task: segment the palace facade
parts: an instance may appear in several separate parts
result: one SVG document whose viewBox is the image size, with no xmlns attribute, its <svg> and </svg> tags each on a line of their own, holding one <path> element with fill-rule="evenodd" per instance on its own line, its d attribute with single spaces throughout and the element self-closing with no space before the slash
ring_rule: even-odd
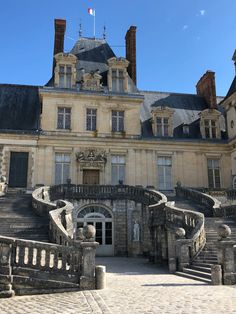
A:
<svg viewBox="0 0 236 314">
<path fill-rule="evenodd" d="M 208 70 L 196 84 L 196 94 L 169 93 L 154 91 L 142 91 L 137 88 L 136 75 L 136 27 L 131 26 L 125 35 L 126 47 L 126 57 L 117 57 L 105 39 L 80 38 L 69 53 L 64 53 L 64 38 L 66 27 L 66 20 L 55 20 L 55 35 L 52 77 L 45 86 L 31 86 L 0 84 L 0 175 L 5 176 L 10 188 L 32 188 L 38 185 L 52 185 L 66 183 L 69 178 L 72 184 L 113 185 L 117 184 L 151 186 L 165 193 L 173 190 L 178 181 L 185 186 L 197 188 L 226 189 L 236 185 L 236 77 L 225 97 L 216 97 L 214 72 Z M 133 224 L 140 222 L 141 216 L 136 215 Z"/>
</svg>

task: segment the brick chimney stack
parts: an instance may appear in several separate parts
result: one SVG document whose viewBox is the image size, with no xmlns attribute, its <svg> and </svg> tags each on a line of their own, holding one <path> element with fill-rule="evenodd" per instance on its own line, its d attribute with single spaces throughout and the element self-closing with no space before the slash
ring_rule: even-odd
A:
<svg viewBox="0 0 236 314">
<path fill-rule="evenodd" d="M 55 30 L 54 45 L 54 49 L 53 56 L 60 52 L 64 52 L 64 39 L 66 28 L 66 20 L 60 19 L 56 19 L 54 20 Z M 53 58 L 53 75 L 54 73 L 55 61 Z"/>
<path fill-rule="evenodd" d="M 209 71 L 207 71 L 200 79 L 196 85 L 197 95 L 204 97 L 206 102 L 207 102 L 209 108 L 212 109 L 216 109 L 217 105 L 216 95 L 215 78 L 215 72 Z"/>
<path fill-rule="evenodd" d="M 128 73 L 135 84 L 137 83 L 136 78 L 136 26 L 131 26 L 127 32 L 125 37 L 126 43 L 126 58 L 130 63 L 128 67 Z"/>
</svg>

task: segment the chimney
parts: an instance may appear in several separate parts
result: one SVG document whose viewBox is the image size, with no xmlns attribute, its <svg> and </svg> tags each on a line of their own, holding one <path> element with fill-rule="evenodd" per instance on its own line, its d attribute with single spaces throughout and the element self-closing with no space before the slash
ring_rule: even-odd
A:
<svg viewBox="0 0 236 314">
<path fill-rule="evenodd" d="M 60 52 L 64 52 L 64 38 L 66 27 L 66 20 L 60 19 L 55 19 L 54 23 L 55 27 L 54 47 L 54 51 L 53 56 Z M 54 74 L 55 61 L 54 59 L 53 62 L 53 72 Z"/>
<path fill-rule="evenodd" d="M 236 51 L 235 49 L 232 59 L 234 61 L 235 69 L 235 74 L 236 72 Z"/>
<path fill-rule="evenodd" d="M 215 78 L 215 72 L 211 71 L 207 71 L 200 79 L 196 85 L 197 95 L 204 97 L 204 98 L 207 103 L 209 108 L 212 109 L 216 109 L 217 105 L 216 95 Z"/>
<path fill-rule="evenodd" d="M 126 58 L 130 63 L 128 67 L 128 73 L 135 84 L 136 84 L 136 26 L 131 26 L 127 32 L 125 37 L 126 43 Z"/>
</svg>

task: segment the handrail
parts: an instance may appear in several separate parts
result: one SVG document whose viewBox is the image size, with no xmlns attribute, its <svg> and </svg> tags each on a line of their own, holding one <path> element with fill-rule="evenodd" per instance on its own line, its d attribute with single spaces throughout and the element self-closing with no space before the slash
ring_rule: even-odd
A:
<svg viewBox="0 0 236 314">
<path fill-rule="evenodd" d="M 11 266 L 53 271 L 65 273 L 78 273 L 80 270 L 80 252 L 77 248 L 70 246 L 65 246 L 36 241 L 19 239 L 10 237 L 0 236 L 0 241 L 1 245 L 4 245 L 9 248 L 7 256 L 5 253 L 5 259 L 9 259 L 10 264 Z"/>
<path fill-rule="evenodd" d="M 169 202 L 166 205 L 166 224 L 168 228 L 175 230 L 179 227 L 184 229 L 186 233 L 186 239 L 177 240 L 185 245 L 187 244 L 189 248 L 189 253 L 190 263 L 200 252 L 204 246 L 206 241 L 204 225 L 204 215 L 200 213 L 189 210 L 178 208 L 173 205 Z"/>
<path fill-rule="evenodd" d="M 68 245 L 72 244 L 73 234 L 74 234 L 73 229 L 73 222 L 72 218 L 73 204 L 64 200 L 57 200 L 56 204 L 52 202 L 49 197 L 49 193 L 50 187 L 46 186 L 36 189 L 32 194 L 32 203 L 33 207 L 40 216 L 49 216 L 50 224 L 49 222 L 50 229 L 49 227 L 50 238 L 52 242 L 59 244 Z"/>
<path fill-rule="evenodd" d="M 213 213 L 214 216 L 218 216 L 218 214 L 221 210 L 221 202 L 215 198 L 209 195 L 193 189 L 180 186 L 177 186 L 176 189 L 176 195 L 181 197 L 193 200 L 202 205 L 206 206 L 210 209 L 212 209 Z"/>
</svg>

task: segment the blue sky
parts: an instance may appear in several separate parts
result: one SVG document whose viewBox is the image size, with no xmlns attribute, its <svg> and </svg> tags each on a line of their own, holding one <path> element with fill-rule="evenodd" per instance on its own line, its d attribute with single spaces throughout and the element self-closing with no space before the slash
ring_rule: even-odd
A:
<svg viewBox="0 0 236 314">
<path fill-rule="evenodd" d="M 0 71 L 0 83 L 7 83 L 37 85 L 42 85 L 46 83 L 51 74 L 54 33 L 54 18 L 65 18 L 67 22 L 67 29 L 65 43 L 65 50 L 70 50 L 78 36 L 80 19 L 83 26 L 83 37 L 93 37 L 93 18 L 86 12 L 89 7 L 96 9 L 96 37 L 102 37 L 104 23 L 107 28 L 107 41 L 111 45 L 117 56 L 125 56 L 124 38 L 126 32 L 130 25 L 137 25 L 137 64 L 138 88 L 146 90 L 150 90 L 195 93 L 195 86 L 198 80 L 206 70 L 212 70 L 216 72 L 217 95 L 225 95 L 235 74 L 234 66 L 231 59 L 236 46 L 236 0 L 228 0 L 121 0 L 117 1 L 107 0 L 10 0 L 1 2 L 0 12 L 1 46 Z"/>
</svg>

